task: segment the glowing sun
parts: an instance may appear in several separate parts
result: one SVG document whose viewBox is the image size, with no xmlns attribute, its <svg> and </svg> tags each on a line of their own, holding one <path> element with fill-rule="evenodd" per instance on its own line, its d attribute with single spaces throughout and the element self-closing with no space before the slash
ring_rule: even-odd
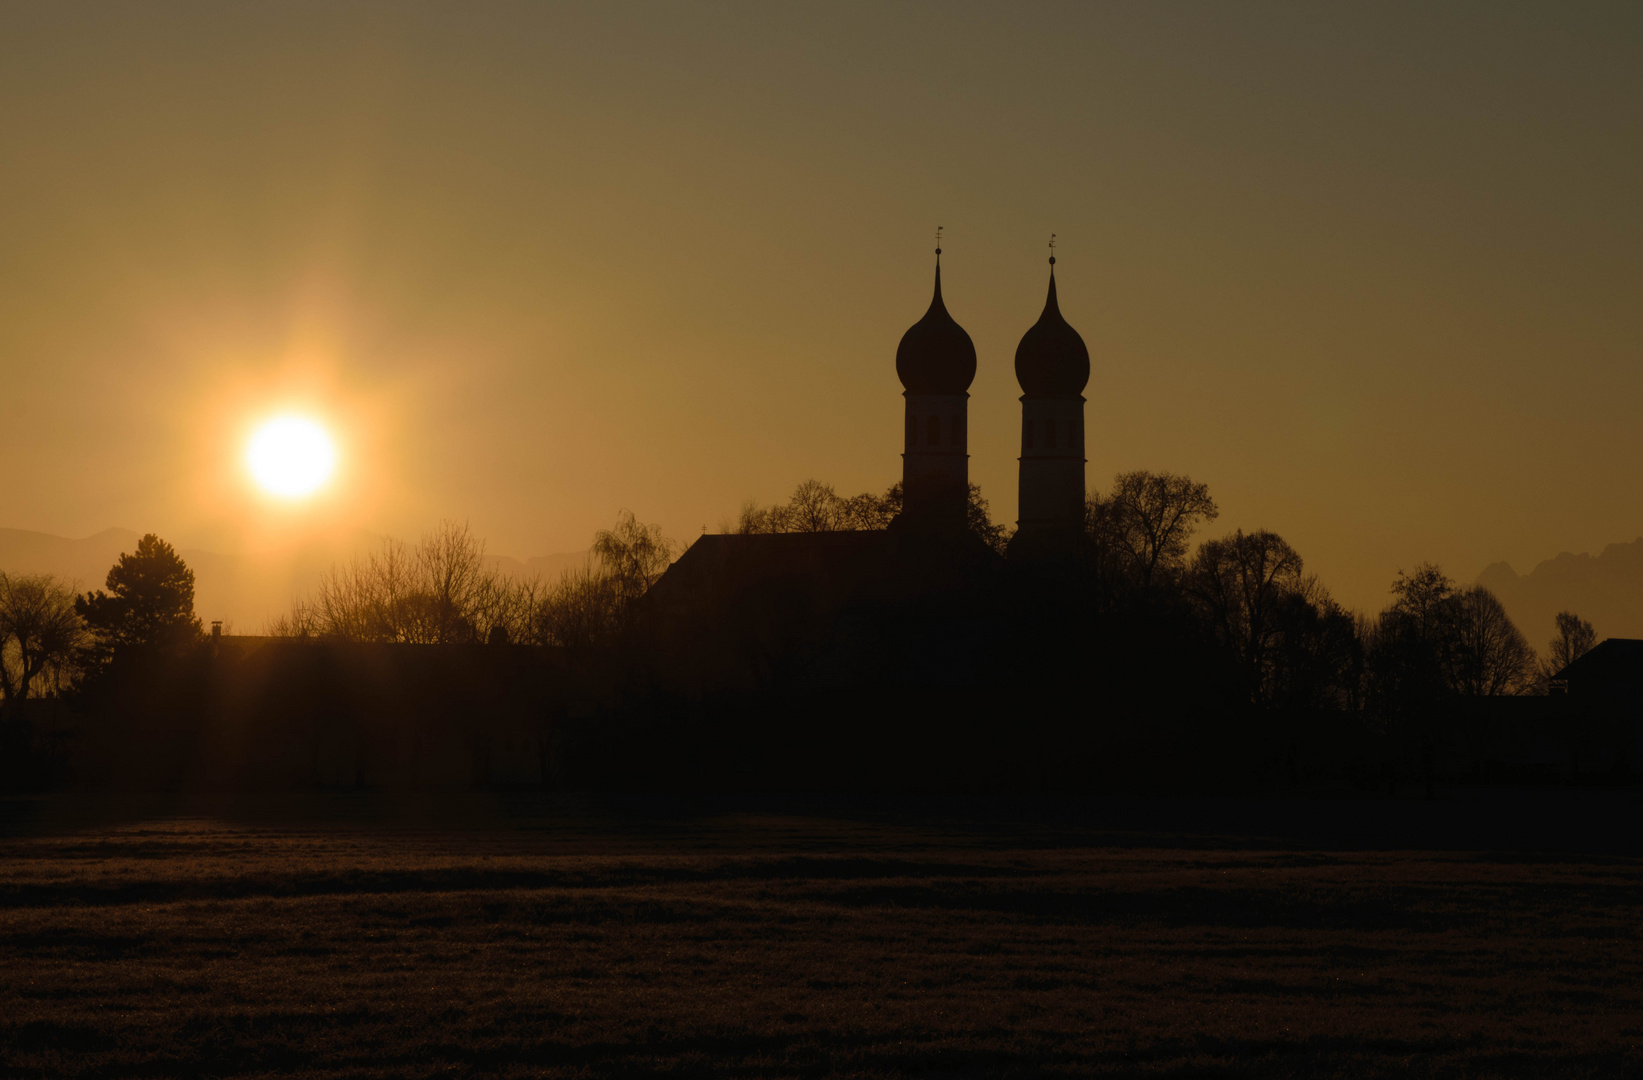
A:
<svg viewBox="0 0 1643 1080">
<path fill-rule="evenodd" d="M 256 430 L 248 444 L 246 460 L 253 478 L 264 491 L 280 497 L 295 498 L 313 493 L 329 479 L 335 467 L 336 453 L 332 440 L 324 428 L 312 419 L 299 416 L 282 416 L 267 421 Z"/>
</svg>

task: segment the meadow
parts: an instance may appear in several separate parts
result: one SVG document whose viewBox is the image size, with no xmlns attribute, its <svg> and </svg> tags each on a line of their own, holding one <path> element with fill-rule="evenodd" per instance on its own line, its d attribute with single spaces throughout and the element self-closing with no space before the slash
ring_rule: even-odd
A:
<svg viewBox="0 0 1643 1080">
<path fill-rule="evenodd" d="M 1439 801 L 1147 800 L 585 799 L 529 795 L 311 796 L 238 802 L 72 795 L 0 802 L 0 1071 L 6 1076 L 727 1076 L 746 1077 L 1051 1076 L 1613 1076 L 1643 1072 L 1643 857 L 1633 833 L 1643 801 L 1629 792 L 1445 793 Z"/>
</svg>

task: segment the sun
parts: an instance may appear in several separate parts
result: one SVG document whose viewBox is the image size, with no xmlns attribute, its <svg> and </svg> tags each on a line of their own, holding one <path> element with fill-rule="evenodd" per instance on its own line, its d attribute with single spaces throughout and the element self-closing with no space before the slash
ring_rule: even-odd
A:
<svg viewBox="0 0 1643 1080">
<path fill-rule="evenodd" d="M 284 498 L 297 498 L 314 493 L 330 478 L 336 463 L 336 451 L 330 435 L 318 422 L 303 416 L 287 415 L 268 420 L 255 431 L 247 447 L 246 462 L 256 483 L 267 493 Z"/>
</svg>

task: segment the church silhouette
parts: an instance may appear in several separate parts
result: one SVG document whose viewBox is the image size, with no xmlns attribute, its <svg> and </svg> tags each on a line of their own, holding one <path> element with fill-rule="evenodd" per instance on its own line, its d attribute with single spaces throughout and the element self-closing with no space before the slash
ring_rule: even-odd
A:
<svg viewBox="0 0 1643 1080">
<path fill-rule="evenodd" d="M 1022 391 L 1017 529 L 1003 558 L 967 527 L 969 389 L 977 371 L 977 354 L 970 336 L 948 311 L 943 297 L 939 246 L 929 310 L 903 334 L 895 356 L 905 404 L 901 510 L 885 530 L 702 535 L 672 565 L 645 597 L 643 619 L 665 680 L 683 690 L 744 689 L 778 682 L 820 690 L 865 685 L 994 685 L 1008 649 L 1010 600 L 1024 576 L 1039 581 L 1074 563 L 1082 534 L 1085 502 L 1084 407 L 1090 364 L 1087 345 L 1059 312 L 1053 254 L 1045 307 L 1015 349 L 1015 372 Z"/>
<path fill-rule="evenodd" d="M 1039 320 L 1026 332 L 1016 350 L 1014 371 L 1023 392 L 1018 529 L 1009 549 L 1012 558 L 1066 555 L 1073 549 L 1082 526 L 1085 496 L 1082 392 L 1089 379 L 1089 353 L 1080 335 L 1063 319 L 1058 306 L 1052 254 L 1047 300 Z M 937 535 L 963 529 L 968 492 L 967 403 L 977 364 L 974 346 L 967 332 L 948 314 L 941 291 L 940 248 L 938 248 L 933 299 L 925 316 L 906 331 L 897 349 L 896 371 L 905 389 L 904 510 L 893 527 Z"/>
</svg>

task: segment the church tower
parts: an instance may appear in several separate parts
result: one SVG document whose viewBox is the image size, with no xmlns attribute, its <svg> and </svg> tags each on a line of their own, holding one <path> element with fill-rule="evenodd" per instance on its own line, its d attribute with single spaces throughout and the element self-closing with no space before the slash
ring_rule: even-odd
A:
<svg viewBox="0 0 1643 1080">
<path fill-rule="evenodd" d="M 1080 335 L 1066 322 L 1059 311 L 1052 254 L 1047 301 L 1039 319 L 1022 338 L 1014 357 L 1017 380 L 1023 390 L 1018 525 L 1009 547 L 1010 558 L 1052 558 L 1068 554 L 1076 547 L 1083 525 L 1085 490 L 1083 395 L 1090 373 L 1089 353 Z"/>
<path fill-rule="evenodd" d="M 896 358 L 897 373 L 905 389 L 905 431 L 902 512 L 893 524 L 895 528 L 926 533 L 959 533 L 964 529 L 968 492 L 967 415 L 968 390 L 976 371 L 976 352 L 968 333 L 946 312 L 941 291 L 940 250 L 937 246 L 934 295 L 930 307 L 921 320 L 908 329 L 899 343 Z"/>
</svg>

